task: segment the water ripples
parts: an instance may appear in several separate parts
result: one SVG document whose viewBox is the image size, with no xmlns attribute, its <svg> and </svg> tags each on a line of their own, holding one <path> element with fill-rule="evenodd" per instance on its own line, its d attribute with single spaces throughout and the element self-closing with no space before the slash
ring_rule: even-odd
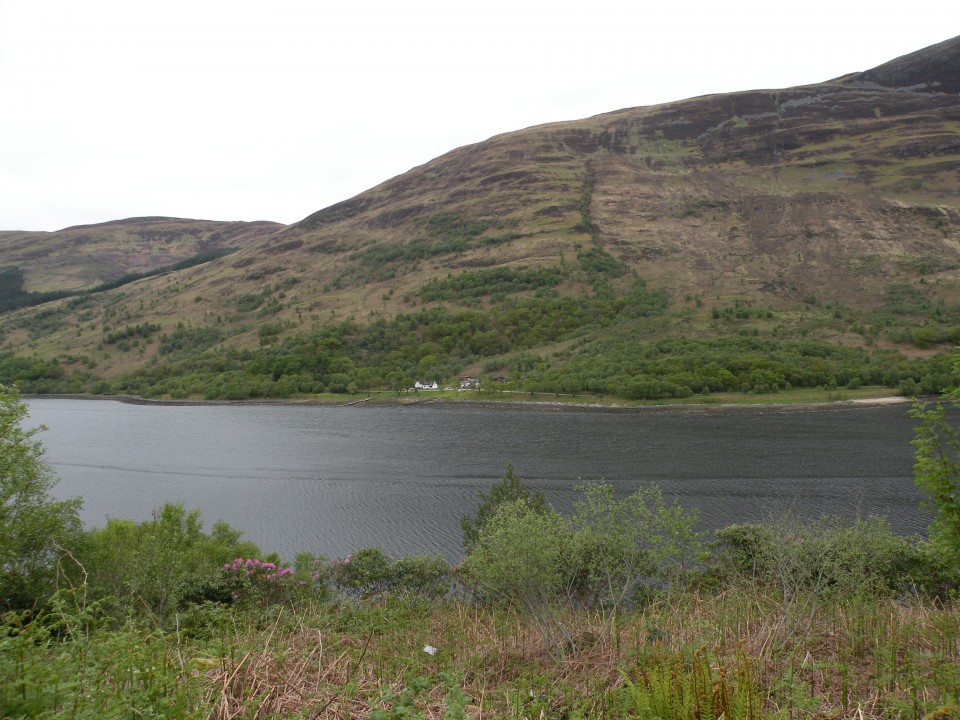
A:
<svg viewBox="0 0 960 720">
<path fill-rule="evenodd" d="M 917 533 L 928 525 L 912 480 L 912 422 L 903 406 L 718 413 L 647 413 L 619 414 L 473 409 L 458 407 L 151 406 L 103 401 L 31 399 L 31 423 L 45 423 L 50 428 L 41 438 L 62 481 L 56 492 L 63 496 L 84 496 L 83 521 L 100 525 L 107 516 L 145 519 L 166 500 L 200 508 L 208 526 L 218 519 L 226 520 L 263 548 L 290 559 L 302 549 L 338 557 L 365 545 L 380 545 L 392 553 L 439 552 L 454 560 L 461 555 L 459 517 L 475 510 L 479 492 L 487 490 L 511 462 L 525 482 L 541 489 L 560 509 L 568 509 L 575 498 L 573 487 L 581 480 L 608 480 L 622 495 L 654 481 L 686 507 L 698 509 L 705 529 L 780 513 L 816 516 L 825 513 L 853 515 L 886 514 L 898 532 Z"/>
</svg>

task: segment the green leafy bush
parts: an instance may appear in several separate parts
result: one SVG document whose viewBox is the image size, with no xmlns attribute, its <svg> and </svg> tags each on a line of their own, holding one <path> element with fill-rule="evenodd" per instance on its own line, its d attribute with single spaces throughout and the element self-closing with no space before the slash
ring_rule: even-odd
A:
<svg viewBox="0 0 960 720">
<path fill-rule="evenodd" d="M 564 517 L 543 501 L 531 503 L 525 494 L 526 490 L 510 472 L 482 503 L 476 541 L 465 560 L 465 576 L 481 596 L 517 605 L 531 611 L 547 606 L 586 605 L 614 611 L 641 598 L 643 594 L 676 579 L 701 559 L 703 551 L 696 513 L 686 513 L 678 504 L 668 505 L 656 485 L 644 488 L 619 501 L 615 497 L 611 484 L 590 482 L 577 488 L 581 495 L 570 517 Z"/>
<path fill-rule="evenodd" d="M 389 589 L 392 576 L 392 561 L 383 550 L 377 547 L 366 547 L 342 559 L 332 561 L 332 581 L 339 592 L 358 597 L 364 597 L 385 592 Z"/>
<path fill-rule="evenodd" d="M 43 446 L 34 436 L 44 428 L 24 429 L 21 424 L 29 412 L 17 391 L 0 386 L 0 608 L 15 609 L 32 608 L 44 602 L 52 590 L 58 558 L 65 553 L 63 548 L 75 544 L 79 535 L 79 500 L 56 500 L 49 493 L 58 480 L 50 469 L 42 460 Z"/>
<path fill-rule="evenodd" d="M 463 534 L 463 542 L 465 549 L 469 552 L 474 548 L 485 526 L 495 514 L 500 505 L 504 503 L 520 500 L 527 504 L 534 512 L 541 513 L 546 511 L 546 502 L 542 492 L 533 490 L 527 487 L 516 474 L 514 466 L 510 464 L 500 482 L 493 486 L 489 494 L 481 492 L 479 505 L 475 516 L 462 516 L 460 523 Z"/>
<path fill-rule="evenodd" d="M 322 559 L 314 560 L 309 566 L 315 585 L 323 589 L 323 584 L 329 582 L 337 592 L 349 597 L 362 598 L 384 594 L 391 594 L 403 596 L 416 596 L 427 599 L 434 599 L 444 596 L 450 588 L 453 575 L 450 567 L 443 558 L 437 555 L 409 556 L 393 561 L 381 548 L 367 546 L 344 558 L 328 562 Z"/>
<path fill-rule="evenodd" d="M 167 504 L 150 520 L 139 523 L 128 520 L 110 519 L 105 527 L 89 531 L 79 559 L 86 571 L 93 597 L 114 600 L 119 608 L 134 609 L 160 627 L 169 623 L 176 612 L 190 603 L 211 600 L 228 602 L 232 597 L 223 577 L 223 566 L 239 557 L 257 557 L 260 551 L 252 543 L 240 541 L 240 533 L 224 523 L 216 522 L 210 534 L 204 533 L 199 510 L 186 511 L 182 504 Z"/>
<path fill-rule="evenodd" d="M 930 540 L 955 573 L 954 585 L 960 584 L 957 578 L 960 574 L 960 433 L 947 413 L 943 403 L 929 407 L 917 402 L 912 411 L 912 416 L 920 421 L 913 444 L 915 449 L 915 482 L 929 499 L 928 504 L 936 513 L 930 528 Z M 947 400 L 955 405 L 960 404 L 960 387 L 946 388 Z M 955 379 L 960 373 L 960 352 L 954 354 L 953 370 Z"/>
<path fill-rule="evenodd" d="M 638 490 L 622 500 L 616 500 L 612 486 L 606 483 L 589 483 L 577 487 L 583 497 L 575 503 L 571 523 L 573 533 L 569 565 L 578 571 L 576 589 L 589 604 L 615 610 L 625 604 L 640 600 L 643 593 L 678 578 L 701 561 L 703 553 L 702 534 L 695 528 L 699 517 L 695 511 L 686 512 L 675 502 L 669 505 L 664 501 L 661 490 L 654 485 Z"/>
<path fill-rule="evenodd" d="M 535 616 L 542 608 L 554 606 L 564 597 L 570 575 L 569 559 L 571 534 L 566 520 L 550 507 L 537 509 L 523 498 L 503 501 L 497 504 L 493 513 L 481 526 L 476 542 L 464 563 L 464 575 L 482 597 L 520 607 Z"/>
<path fill-rule="evenodd" d="M 717 531 L 718 562 L 728 576 L 741 578 L 776 592 L 782 599 L 787 600 L 806 594 L 852 597 L 894 593 L 911 584 L 921 558 L 916 548 L 905 538 L 895 535 L 884 518 L 876 517 L 851 522 L 840 518 L 825 517 L 815 522 L 803 523 L 786 518 L 766 523 L 747 523 L 728 526 Z"/>
<path fill-rule="evenodd" d="M 404 595 L 421 597 L 427 599 L 434 599 L 441 598 L 446 595 L 450 588 L 452 579 L 452 571 L 448 563 L 440 555 L 427 555 L 423 556 L 408 556 L 401 558 L 394 563 L 392 570 L 391 588 L 393 592 Z"/>
</svg>

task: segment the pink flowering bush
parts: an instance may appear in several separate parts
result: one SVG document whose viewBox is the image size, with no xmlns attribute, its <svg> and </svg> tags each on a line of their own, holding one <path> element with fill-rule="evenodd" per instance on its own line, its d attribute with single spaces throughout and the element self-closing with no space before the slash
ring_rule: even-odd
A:
<svg viewBox="0 0 960 720">
<path fill-rule="evenodd" d="M 410 556 L 394 561 L 381 548 L 367 547 L 345 557 L 331 560 L 305 552 L 298 554 L 294 567 L 284 567 L 274 562 L 241 557 L 222 565 L 223 586 L 234 603 L 254 603 L 262 606 L 299 601 L 324 601 L 335 596 L 358 599 L 384 594 L 411 596 L 432 599 L 443 597 L 449 592 L 454 579 L 453 571 L 441 556 Z"/>
<path fill-rule="evenodd" d="M 297 556 L 295 565 L 298 582 L 309 589 L 317 599 L 329 599 L 332 590 L 333 574 L 335 565 L 338 561 L 331 561 L 322 556 L 316 556 L 308 552 L 300 552 Z"/>
<path fill-rule="evenodd" d="M 250 558 L 237 557 L 233 562 L 224 563 L 222 568 L 225 584 L 235 602 L 266 605 L 290 602 L 300 596 L 308 583 L 305 579 L 297 577 L 293 568 L 281 566 L 273 562 Z"/>
</svg>

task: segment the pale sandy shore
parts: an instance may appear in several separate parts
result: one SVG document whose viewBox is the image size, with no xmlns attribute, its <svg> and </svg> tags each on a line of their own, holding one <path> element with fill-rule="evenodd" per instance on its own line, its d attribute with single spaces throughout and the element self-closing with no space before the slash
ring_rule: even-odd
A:
<svg viewBox="0 0 960 720">
<path fill-rule="evenodd" d="M 893 396 L 891 397 L 855 399 L 847 401 L 852 404 L 863 404 L 877 405 L 900 404 L 909 403 L 913 401 L 913 399 L 908 397 L 900 396 Z"/>
</svg>

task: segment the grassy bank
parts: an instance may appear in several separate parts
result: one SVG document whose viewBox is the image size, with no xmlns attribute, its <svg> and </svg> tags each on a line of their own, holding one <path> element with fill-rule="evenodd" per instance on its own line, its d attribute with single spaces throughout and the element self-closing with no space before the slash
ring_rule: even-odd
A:
<svg viewBox="0 0 960 720">
<path fill-rule="evenodd" d="M 919 718 L 957 700 L 960 690 L 960 614 L 956 606 L 933 601 L 841 598 L 822 605 L 804 598 L 787 604 L 746 584 L 708 592 L 687 590 L 666 595 L 639 612 L 628 614 L 612 629 L 596 612 L 574 612 L 557 619 L 575 629 L 574 639 L 559 656 L 546 643 L 538 625 L 522 613 L 455 602 L 386 597 L 357 602 L 246 609 L 196 608 L 169 630 L 101 627 L 85 611 L 63 612 L 53 634 L 44 637 L 33 631 L 2 638 L 3 706 L 7 717 L 348 718 L 654 718 L 884 718 Z"/>
</svg>

